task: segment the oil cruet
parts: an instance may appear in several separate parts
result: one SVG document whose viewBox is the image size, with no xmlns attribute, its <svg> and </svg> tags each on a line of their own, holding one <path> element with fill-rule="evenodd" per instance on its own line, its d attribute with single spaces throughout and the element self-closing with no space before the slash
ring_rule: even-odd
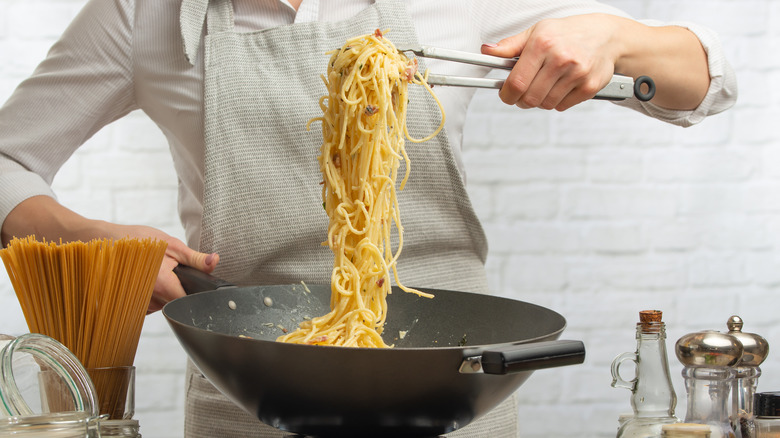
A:
<svg viewBox="0 0 780 438">
<path fill-rule="evenodd" d="M 682 336 L 676 343 L 675 348 L 676 356 L 684 367 L 682 373 L 687 393 L 687 410 L 685 423 L 707 424 L 711 431 L 711 438 L 736 438 L 729 419 L 728 411 L 729 393 L 736 373 L 733 367 L 741 360 L 743 353 L 742 343 L 734 336 L 714 331 L 701 331 Z"/>
<path fill-rule="evenodd" d="M 744 322 L 738 315 L 732 315 L 727 322 L 728 334 L 737 338 L 743 346 L 743 354 L 741 360 L 734 368 L 736 373 L 731 390 L 732 401 L 729 416 L 731 424 L 737 438 L 755 438 L 755 433 L 753 401 L 761 371 L 760 366 L 768 356 L 769 348 L 767 340 L 757 334 L 742 332 Z"/>
<path fill-rule="evenodd" d="M 619 355 L 613 360 L 611 369 L 613 378 L 612 387 L 629 389 L 632 393 L 631 400 L 634 416 L 621 425 L 617 434 L 617 438 L 643 437 L 662 437 L 662 425 L 679 422 L 674 413 L 676 397 L 671 381 L 667 355 L 665 325 L 662 319 L 662 312 L 657 310 L 640 311 L 640 322 L 636 325 L 637 352 L 627 352 Z M 636 374 L 634 378 L 627 381 L 620 376 L 620 365 L 626 361 L 633 361 L 636 365 Z"/>
</svg>

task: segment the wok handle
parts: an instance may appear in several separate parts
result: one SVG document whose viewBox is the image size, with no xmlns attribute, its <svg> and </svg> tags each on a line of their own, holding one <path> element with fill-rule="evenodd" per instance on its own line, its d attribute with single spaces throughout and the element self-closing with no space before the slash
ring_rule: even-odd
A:
<svg viewBox="0 0 780 438">
<path fill-rule="evenodd" d="M 218 278 L 189 266 L 179 264 L 172 270 L 177 276 L 186 294 L 190 295 L 199 292 L 215 290 L 220 288 L 234 286 L 233 284 L 224 280 Z"/>
<path fill-rule="evenodd" d="M 585 349 L 583 341 L 563 340 L 550 341 L 511 345 L 504 347 L 483 352 L 481 362 L 483 372 L 487 374 L 507 374 L 583 363 L 585 358 Z"/>
</svg>

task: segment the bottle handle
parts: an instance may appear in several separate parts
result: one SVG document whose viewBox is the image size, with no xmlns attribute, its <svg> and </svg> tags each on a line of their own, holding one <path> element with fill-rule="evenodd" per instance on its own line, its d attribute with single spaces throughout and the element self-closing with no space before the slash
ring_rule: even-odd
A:
<svg viewBox="0 0 780 438">
<path fill-rule="evenodd" d="M 617 388 L 625 388 L 635 392 L 638 378 L 635 374 L 633 379 L 626 381 L 620 374 L 619 369 L 623 362 L 631 360 L 638 365 L 638 356 L 636 352 L 626 352 L 617 356 L 613 361 L 611 365 L 611 371 L 613 379 L 611 386 Z"/>
</svg>

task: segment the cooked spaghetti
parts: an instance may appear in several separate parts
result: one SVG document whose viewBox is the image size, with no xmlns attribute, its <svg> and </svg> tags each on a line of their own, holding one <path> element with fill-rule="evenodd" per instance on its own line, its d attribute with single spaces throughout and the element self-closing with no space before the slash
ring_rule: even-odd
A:
<svg viewBox="0 0 780 438">
<path fill-rule="evenodd" d="M 403 286 L 398 277 L 396 263 L 403 247 L 403 231 L 396 191 L 396 184 L 401 160 L 405 161 L 405 172 L 397 190 L 402 190 L 409 176 L 410 164 L 404 145 L 406 139 L 415 142 L 426 141 L 439 133 L 444 125 L 443 110 L 441 126 L 426 138 L 416 139 L 409 135 L 406 125 L 409 83 L 423 85 L 435 98 L 423 75 L 418 72 L 416 59 L 409 59 L 378 31 L 348 40 L 342 48 L 332 53 L 324 81 L 329 93 L 319 101 L 324 116 L 314 119 L 322 122 L 323 142 L 318 160 L 323 177 L 323 206 L 329 217 L 327 244 L 335 255 L 331 281 L 331 313 L 303 322 L 298 330 L 278 338 L 282 342 L 360 347 L 387 347 L 381 336 L 387 313 L 387 295 L 391 290 L 390 274 L 402 290 L 428 297 L 432 296 Z M 390 246 L 393 224 L 399 238 L 396 250 Z"/>
<path fill-rule="evenodd" d="M 21 307 L 30 332 L 44 334 L 57 340 L 71 350 L 88 370 L 99 368 L 132 366 L 146 312 L 167 245 L 164 241 L 145 239 L 94 240 L 87 243 L 78 241 L 65 243 L 39 242 L 32 236 L 22 239 L 15 238 L 0 253 Z M 92 376 L 101 406 L 100 413 L 109 413 L 112 418 L 122 418 L 121 408 L 115 408 L 117 403 L 124 403 L 125 384 L 120 378 Z"/>
</svg>

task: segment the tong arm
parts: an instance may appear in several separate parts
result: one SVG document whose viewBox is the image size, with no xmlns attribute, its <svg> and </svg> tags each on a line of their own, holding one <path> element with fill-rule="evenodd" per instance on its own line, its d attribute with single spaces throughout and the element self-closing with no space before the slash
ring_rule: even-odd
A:
<svg viewBox="0 0 780 438">
<path fill-rule="evenodd" d="M 397 50 L 404 52 L 412 52 L 416 55 L 423 57 L 463 63 L 507 70 L 511 70 L 519 58 L 505 58 L 444 48 L 423 45 L 418 47 L 398 47 Z M 642 101 L 649 101 L 655 95 L 655 85 L 651 78 L 644 76 L 639 77 L 635 82 L 631 77 L 615 74 L 607 85 L 595 95 L 593 99 L 608 100 L 623 100 L 635 96 Z M 504 80 L 499 79 L 479 78 L 430 74 L 427 82 L 433 85 L 458 86 L 485 88 L 499 88 L 503 86 Z M 648 91 L 641 90 L 643 84 L 647 85 Z"/>
<path fill-rule="evenodd" d="M 427 58 L 437 59 L 502 69 L 511 70 L 519 59 L 517 58 L 505 58 L 444 48 L 428 46 L 423 45 L 418 47 L 412 48 L 400 47 L 396 49 L 401 52 L 412 51 L 415 55 Z"/>
<path fill-rule="evenodd" d="M 636 82 L 631 77 L 620 75 L 613 75 L 611 81 L 601 90 L 594 97 L 594 99 L 615 101 L 628 99 L 636 95 L 639 100 L 646 101 L 650 100 L 653 96 L 655 91 L 655 87 L 651 79 L 645 76 L 638 78 Z M 479 88 L 489 88 L 498 89 L 502 87 L 504 83 L 503 79 L 480 78 L 470 77 L 429 74 L 427 82 L 432 85 L 472 87 Z M 648 91 L 646 92 L 640 89 L 642 84 L 648 84 Z"/>
</svg>

